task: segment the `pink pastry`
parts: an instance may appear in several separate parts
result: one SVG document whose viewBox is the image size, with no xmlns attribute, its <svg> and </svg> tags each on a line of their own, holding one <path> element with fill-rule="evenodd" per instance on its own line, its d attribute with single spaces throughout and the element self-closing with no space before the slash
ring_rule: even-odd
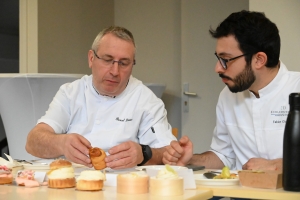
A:
<svg viewBox="0 0 300 200">
<path fill-rule="evenodd" d="M 11 171 L 12 173 L 12 169 L 11 169 L 4 165 L 0 165 L 0 184 L 11 184 L 13 180 L 13 177 Z"/>
<path fill-rule="evenodd" d="M 31 187 L 38 187 L 40 186 L 39 182 L 34 179 L 34 171 L 32 170 L 22 170 L 24 171 L 19 171 L 16 178 L 15 179 L 16 183 L 20 186 Z"/>
</svg>

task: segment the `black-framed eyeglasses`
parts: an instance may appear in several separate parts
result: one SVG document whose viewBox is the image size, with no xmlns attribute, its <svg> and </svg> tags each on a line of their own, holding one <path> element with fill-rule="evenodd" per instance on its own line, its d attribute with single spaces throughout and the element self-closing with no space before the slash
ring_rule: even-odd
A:
<svg viewBox="0 0 300 200">
<path fill-rule="evenodd" d="M 114 60 L 111 58 L 106 58 L 102 57 L 102 58 L 97 55 L 94 49 L 93 51 L 95 56 L 101 61 L 104 66 L 109 67 L 113 66 L 115 62 L 119 64 L 118 65 L 119 67 L 124 69 L 132 65 L 135 65 L 136 63 L 136 62 L 134 59 L 132 63 L 132 61 L 128 59 L 120 60 Z"/>
<path fill-rule="evenodd" d="M 214 53 L 217 58 L 224 69 L 227 69 L 227 62 L 231 61 L 244 56 L 248 54 L 243 54 L 239 56 L 237 56 L 233 58 L 229 59 L 225 59 L 218 56 L 216 52 Z"/>
</svg>

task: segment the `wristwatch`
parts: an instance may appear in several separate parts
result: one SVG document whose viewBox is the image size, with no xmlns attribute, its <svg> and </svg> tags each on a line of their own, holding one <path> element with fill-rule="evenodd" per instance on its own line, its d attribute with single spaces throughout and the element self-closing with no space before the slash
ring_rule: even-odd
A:
<svg viewBox="0 0 300 200">
<path fill-rule="evenodd" d="M 151 148 L 147 145 L 144 145 L 140 144 L 142 148 L 142 151 L 144 159 L 141 163 L 136 166 L 141 166 L 143 165 L 152 158 L 152 152 Z"/>
</svg>

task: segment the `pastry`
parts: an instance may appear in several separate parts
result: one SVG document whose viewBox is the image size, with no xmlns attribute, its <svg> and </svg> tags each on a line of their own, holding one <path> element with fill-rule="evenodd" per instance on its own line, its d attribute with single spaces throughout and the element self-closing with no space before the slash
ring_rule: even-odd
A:
<svg viewBox="0 0 300 200">
<path fill-rule="evenodd" d="M 125 174 L 119 174 L 117 177 L 117 193 L 130 194 L 139 194 L 148 193 L 149 183 L 149 177 L 145 172 L 141 171 L 142 172 L 133 172 Z"/>
<path fill-rule="evenodd" d="M 105 160 L 106 154 L 102 149 L 95 147 L 94 148 L 90 148 L 89 151 L 89 155 L 93 165 L 96 170 L 100 170 L 106 168 L 106 164 L 104 158 Z"/>
<path fill-rule="evenodd" d="M 19 171 L 17 174 L 17 178 L 16 176 L 15 180 L 17 184 L 17 185 L 21 186 L 30 187 L 39 187 L 40 185 L 34 178 L 34 171 L 32 170 L 22 170 L 24 171 Z"/>
<path fill-rule="evenodd" d="M 183 178 L 178 176 L 177 172 L 170 166 L 166 164 L 165 168 L 159 171 L 156 177 L 151 177 L 150 180 L 150 184 L 149 188 L 150 192 L 151 195 L 164 196 L 172 196 L 183 195 L 184 188 L 183 183 Z"/>
<path fill-rule="evenodd" d="M 13 180 L 12 169 L 5 165 L 0 165 L 0 184 L 11 184 Z"/>
<path fill-rule="evenodd" d="M 79 177 L 77 178 L 76 189 L 79 190 L 94 191 L 101 190 L 103 187 L 103 181 L 106 180 L 105 174 L 98 170 L 86 170 L 81 172 Z"/>
<path fill-rule="evenodd" d="M 0 166 L 3 165 L 1 166 L 6 166 L 10 171 L 10 173 L 6 172 L 8 171 L 3 170 L 1 171 L 0 169 L 0 177 L 8 176 L 6 175 L 8 174 L 12 174 L 13 178 L 15 177 L 18 170 L 22 170 L 23 168 L 23 166 L 18 162 L 12 159 L 12 157 L 4 153 L 4 154 L 7 158 L 9 160 L 3 159 L 5 158 L 0 157 Z M 1 175 L 2 173 L 2 176 Z"/>
<path fill-rule="evenodd" d="M 74 172 L 74 170 L 72 166 L 72 163 L 66 160 L 60 159 L 51 162 L 50 165 L 50 171 L 47 172 L 48 180 L 48 187 L 53 188 L 68 188 L 75 187 L 76 182 Z"/>
</svg>

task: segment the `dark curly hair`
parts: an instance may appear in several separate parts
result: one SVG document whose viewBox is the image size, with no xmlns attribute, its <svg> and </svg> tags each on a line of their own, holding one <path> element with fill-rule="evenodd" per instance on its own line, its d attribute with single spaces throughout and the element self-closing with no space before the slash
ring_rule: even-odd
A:
<svg viewBox="0 0 300 200">
<path fill-rule="evenodd" d="M 245 57 L 247 64 L 251 64 L 251 60 L 253 55 L 258 52 L 264 52 L 267 56 L 267 62 L 266 66 L 270 68 L 276 67 L 279 62 L 280 50 L 280 40 L 279 31 L 276 25 L 267 18 L 264 13 L 258 12 L 253 12 L 242 10 L 242 11 L 230 14 L 224 21 L 220 23 L 216 30 L 210 28 L 209 32 L 213 38 L 218 38 L 225 37 L 229 35 L 233 35 L 236 39 L 238 41 L 240 50 L 245 54 L 247 54 Z"/>
</svg>

